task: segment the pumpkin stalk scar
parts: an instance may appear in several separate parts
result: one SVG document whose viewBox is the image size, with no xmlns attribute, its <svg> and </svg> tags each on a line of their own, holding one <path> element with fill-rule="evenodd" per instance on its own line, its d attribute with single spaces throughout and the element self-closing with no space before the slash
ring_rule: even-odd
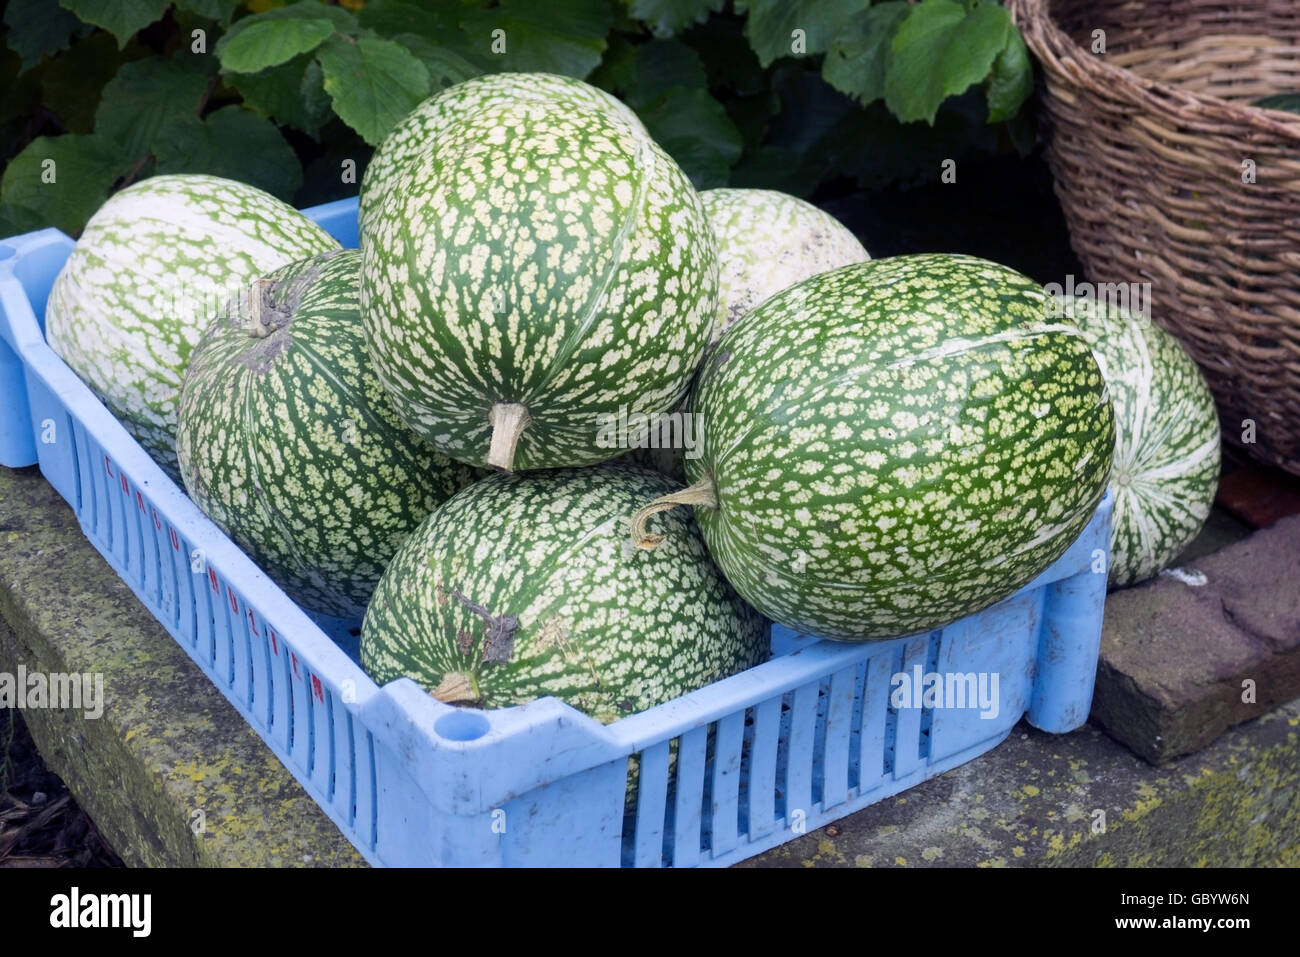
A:
<svg viewBox="0 0 1300 957">
<path fill-rule="evenodd" d="M 630 526 L 630 532 L 633 543 L 640 548 L 653 551 L 664 539 L 665 535 L 648 533 L 646 526 L 649 517 L 659 512 L 668 510 L 680 505 L 717 508 L 718 504 L 716 487 L 712 474 L 706 474 L 703 479 L 683 490 L 660 497 L 643 507 L 633 514 Z"/>
<path fill-rule="evenodd" d="M 483 661 L 489 663 L 503 663 L 508 661 L 513 651 L 514 636 L 519 624 L 519 616 L 509 615 L 494 615 L 484 606 L 470 600 L 457 590 L 451 594 L 475 614 L 484 619 Z"/>
<path fill-rule="evenodd" d="M 477 702 L 480 696 L 478 687 L 472 676 L 459 672 L 452 672 L 447 674 L 431 694 L 436 700 L 449 704 L 465 704 Z"/>
<path fill-rule="evenodd" d="M 298 309 L 303 295 L 320 277 L 324 262 L 344 251 L 334 250 L 317 256 L 317 261 L 307 269 L 287 280 L 264 277 L 253 280 L 246 295 L 246 310 L 249 321 L 249 335 L 261 339 L 286 326 Z"/>
<path fill-rule="evenodd" d="M 251 337 L 261 339 L 270 335 L 275 326 L 268 325 L 266 321 L 275 310 L 269 299 L 276 285 L 274 280 L 267 278 L 257 278 L 250 286 L 246 295 L 246 311 L 249 322 L 249 333 Z"/>
<path fill-rule="evenodd" d="M 518 403 L 494 402 L 489 411 L 488 420 L 492 428 L 491 440 L 487 460 L 488 464 L 507 472 L 513 471 L 513 463 L 519 438 L 532 421 L 531 415 L 526 407 Z"/>
</svg>

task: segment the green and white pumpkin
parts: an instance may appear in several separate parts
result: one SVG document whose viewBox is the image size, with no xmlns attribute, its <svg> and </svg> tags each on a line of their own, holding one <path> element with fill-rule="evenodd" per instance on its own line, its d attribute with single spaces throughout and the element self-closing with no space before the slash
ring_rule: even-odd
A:
<svg viewBox="0 0 1300 957">
<path fill-rule="evenodd" d="M 404 156 L 395 174 L 367 174 L 368 203 L 373 203 L 361 237 L 363 316 L 374 366 L 406 423 L 444 453 L 469 464 L 526 469 L 589 465 L 618 455 L 627 436 L 599 438 L 601 417 L 676 410 L 708 343 L 716 308 L 717 264 L 714 246 L 697 194 L 682 171 L 642 129 L 607 107 L 582 105 L 578 98 L 479 99 L 470 83 L 440 93 L 436 100 L 468 98 L 449 121 L 431 107 L 415 111 L 390 137 L 425 139 L 418 156 L 385 144 L 380 156 Z"/>
<path fill-rule="evenodd" d="M 842 266 L 868 261 L 871 257 L 855 236 L 834 217 L 809 203 L 779 191 L 759 189 L 721 188 L 701 192 L 700 197 L 717 245 L 719 264 L 719 309 L 713 335 L 715 341 L 739 318 L 774 294 L 805 279 Z"/>
<path fill-rule="evenodd" d="M 360 193 L 359 218 L 362 234 L 386 196 L 395 190 L 406 189 L 427 160 L 443 130 L 480 110 L 498 108 L 504 105 L 533 103 L 550 104 L 563 108 L 604 111 L 616 120 L 641 133 L 645 132 L 640 118 L 620 100 L 599 88 L 569 77 L 542 73 L 507 73 L 485 74 L 471 79 L 426 100 L 391 130 L 367 166 Z"/>
<path fill-rule="evenodd" d="M 1153 576 L 1174 560 L 1197 536 L 1209 514 L 1216 493 L 1220 464 L 1220 431 L 1213 397 L 1197 365 L 1173 336 L 1144 317 L 1091 299 L 1067 298 L 1059 304 L 1066 319 L 1077 324 L 1093 350 L 1114 403 L 1116 430 L 1114 458 L 1109 484 L 1114 497 L 1109 582 L 1116 586 L 1131 584 Z"/>
<path fill-rule="evenodd" d="M 631 547 L 627 534 L 629 517 L 641 503 L 674 487 L 664 476 L 627 466 L 604 465 L 586 469 L 493 475 L 465 489 L 437 509 L 397 553 L 377 587 L 361 635 L 361 665 L 380 685 L 407 675 L 444 701 L 492 708 L 518 705 L 550 694 L 605 723 L 648 708 L 760 663 L 770 654 L 768 623 L 738 598 L 709 557 L 689 513 L 673 513 L 660 522 L 667 544 L 653 553 Z"/>
<path fill-rule="evenodd" d="M 176 409 L 186 362 L 207 323 L 225 300 L 259 276 L 278 267 L 340 246 L 324 230 L 275 197 L 247 184 L 207 175 L 176 174 L 152 177 L 113 195 L 92 217 L 53 285 L 46 308 L 46 336 L 50 344 L 164 470 L 179 482 L 175 453 Z"/>
<path fill-rule="evenodd" d="M 635 542 L 652 548 L 658 539 L 642 527 L 647 516 L 676 504 L 692 504 L 710 552 L 738 592 L 765 615 L 799 632 L 843 640 L 876 639 L 927 631 L 981 610 L 1019 589 L 1059 557 L 1088 522 L 1105 491 L 1114 437 L 1111 406 L 1098 365 L 1077 327 L 1044 318 L 1044 293 L 1032 280 L 997 264 L 963 255 L 915 255 L 873 261 L 818 275 L 778 294 L 747 314 L 720 340 L 701 372 L 691 407 L 704 421 L 704 454 L 685 463 L 692 487 L 641 509 L 632 528 Z"/>
<path fill-rule="evenodd" d="M 199 507 L 301 605 L 324 615 L 359 619 L 383 569 L 400 544 L 436 506 L 476 478 L 476 472 L 430 449 L 403 426 L 369 366 L 358 306 L 359 251 L 333 251 L 277 269 L 234 300 L 205 334 L 192 354 L 181 394 L 177 450 L 186 488 Z"/>
</svg>

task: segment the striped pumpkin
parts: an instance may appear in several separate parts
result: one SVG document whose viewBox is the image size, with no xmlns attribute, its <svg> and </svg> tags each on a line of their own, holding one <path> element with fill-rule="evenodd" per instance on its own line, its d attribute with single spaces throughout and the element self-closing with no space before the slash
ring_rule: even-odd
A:
<svg viewBox="0 0 1300 957">
<path fill-rule="evenodd" d="M 467 488 L 439 507 L 399 550 L 379 584 L 365 618 L 361 638 L 361 664 L 380 685 L 408 675 L 441 700 L 493 708 L 516 705 L 550 694 L 604 723 L 652 707 L 761 662 L 769 655 L 768 624 L 737 597 L 710 559 L 689 514 L 679 512 L 660 521 L 670 544 L 653 553 L 631 548 L 626 533 L 628 518 L 639 504 L 674 487 L 664 476 L 627 466 L 604 465 L 586 469 L 491 476 Z"/>
<path fill-rule="evenodd" d="M 583 96 L 484 98 L 482 83 L 453 86 L 399 125 L 367 175 L 362 245 L 362 313 L 374 366 L 406 423 L 447 455 L 470 464 L 529 469 L 593 464 L 619 454 L 619 443 L 597 442 L 599 416 L 620 411 L 663 412 L 677 408 L 708 342 L 716 306 L 717 265 L 714 247 L 697 194 L 681 170 L 624 112 L 602 105 L 608 97 L 571 80 L 562 84 Z M 540 76 L 541 90 L 560 81 Z"/>
<path fill-rule="evenodd" d="M 339 246 L 324 230 L 272 195 L 242 183 L 207 175 L 176 174 L 149 178 L 114 195 L 92 217 L 53 285 L 46 308 L 46 335 L 49 343 L 165 471 L 179 482 L 175 451 L 176 411 L 182 379 L 189 354 L 209 320 L 227 298 L 267 271 Z"/>
<path fill-rule="evenodd" d="M 704 454 L 685 460 L 692 487 L 641 509 L 633 524 L 634 541 L 652 549 L 660 539 L 642 525 L 655 511 L 691 503 L 712 555 L 739 593 L 765 615 L 799 632 L 843 640 L 877 639 L 927 631 L 974 613 L 1015 592 L 1059 557 L 1089 521 L 1105 490 L 1114 436 L 1111 406 L 1097 363 L 1076 327 L 1044 319 L 1044 292 L 1032 281 L 1005 267 L 968 256 L 918 255 L 872 261 L 821 274 L 778 294 L 747 314 L 722 337 L 701 372 L 690 408 L 704 420 Z"/>
<path fill-rule="evenodd" d="M 1197 536 L 1210 512 L 1216 492 L 1220 465 L 1220 431 L 1213 398 L 1199 368 L 1175 338 L 1145 317 L 1089 299 L 1066 298 L 1061 304 L 1064 316 L 1079 327 L 1097 359 L 1114 404 L 1116 427 L 1114 460 L 1109 482 L 1114 498 L 1109 579 L 1113 586 L 1127 585 L 1149 578 L 1170 564 Z"/>
<path fill-rule="evenodd" d="M 476 477 L 474 471 L 437 453 L 404 428 L 370 368 L 358 311 L 359 251 L 333 251 L 277 269 L 242 296 L 207 330 L 191 357 L 181 394 L 177 450 L 186 488 L 199 507 L 303 607 L 322 614 L 359 620 L 383 569 L 400 544 L 434 508 Z"/>
<path fill-rule="evenodd" d="M 603 111 L 642 135 L 645 129 L 636 114 L 618 99 L 599 88 L 568 77 L 541 73 L 497 73 L 475 77 L 425 101 L 395 126 L 385 138 L 366 169 L 360 193 L 359 220 L 363 234 L 386 196 L 395 190 L 407 188 L 412 179 L 419 176 L 443 131 L 482 110 L 522 104 L 544 104 L 585 111 Z"/>
</svg>

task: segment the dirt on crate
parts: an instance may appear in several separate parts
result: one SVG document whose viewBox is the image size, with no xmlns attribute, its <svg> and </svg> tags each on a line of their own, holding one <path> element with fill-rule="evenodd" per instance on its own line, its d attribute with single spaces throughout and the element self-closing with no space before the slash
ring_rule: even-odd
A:
<svg viewBox="0 0 1300 957">
<path fill-rule="evenodd" d="M 0 710 L 0 868 L 50 867 L 107 868 L 125 866 L 102 838 L 94 824 L 75 802 L 62 781 L 45 766 L 18 711 L 13 709 Z"/>
</svg>

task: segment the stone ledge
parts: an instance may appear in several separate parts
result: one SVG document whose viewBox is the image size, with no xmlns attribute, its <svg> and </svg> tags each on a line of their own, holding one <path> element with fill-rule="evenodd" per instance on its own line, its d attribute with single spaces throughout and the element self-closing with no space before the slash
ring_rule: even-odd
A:
<svg viewBox="0 0 1300 957">
<path fill-rule="evenodd" d="M 152 866 L 332 866 L 365 864 L 360 856 L 233 708 L 86 541 L 70 509 L 34 469 L 0 471 L 0 672 L 74 672 L 103 674 L 105 707 L 102 717 L 88 720 L 80 710 L 24 710 L 24 717 L 47 765 L 60 776 L 125 863 Z M 193 827 L 203 812 L 199 834 Z"/>
<path fill-rule="evenodd" d="M 106 713 L 97 721 L 54 710 L 24 712 L 44 756 L 126 862 L 139 865 L 356 865 L 364 862 L 254 733 L 86 542 L 71 512 L 34 470 L 0 470 L 0 619 L 0 670 L 99 671 L 105 675 Z M 740 866 L 1300 864 L 1300 701 L 1233 729 L 1205 752 L 1155 769 L 1093 727 L 1056 737 L 1020 725 L 1001 747 L 966 765 Z M 190 830 L 191 814 L 203 808 L 207 826 L 201 837 Z M 1105 833 L 1094 833 L 1099 809 L 1105 814 Z"/>
</svg>

